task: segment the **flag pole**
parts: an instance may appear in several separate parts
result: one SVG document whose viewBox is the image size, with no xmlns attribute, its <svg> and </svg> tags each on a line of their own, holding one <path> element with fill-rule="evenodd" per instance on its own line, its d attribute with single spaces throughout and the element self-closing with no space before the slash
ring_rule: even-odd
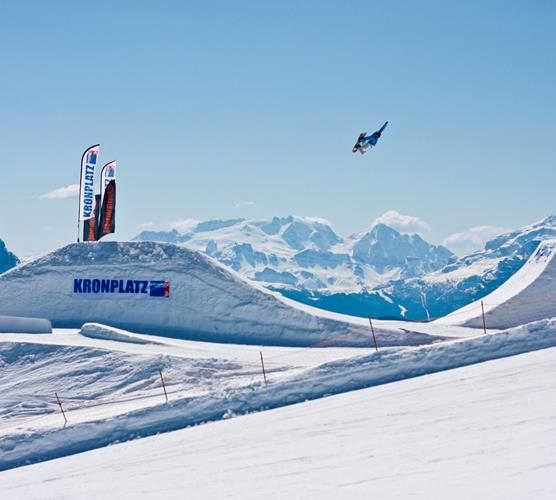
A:
<svg viewBox="0 0 556 500">
<path fill-rule="evenodd" d="M 80 241 L 80 225 L 81 203 L 81 195 L 82 181 L 83 167 L 83 163 L 85 155 L 88 150 L 88 149 L 83 153 L 82 158 L 80 164 L 80 173 L 79 190 L 78 201 L 77 224 L 77 243 L 81 242 Z"/>
</svg>

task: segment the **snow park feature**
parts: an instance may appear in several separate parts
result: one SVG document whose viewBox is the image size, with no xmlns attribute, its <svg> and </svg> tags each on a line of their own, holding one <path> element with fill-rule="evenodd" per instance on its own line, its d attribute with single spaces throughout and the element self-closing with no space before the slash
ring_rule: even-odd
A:
<svg viewBox="0 0 556 500">
<path fill-rule="evenodd" d="M 455 324 L 479 328 L 483 327 L 483 320 L 487 327 L 499 329 L 512 327 L 545 318 L 556 317 L 556 239 L 542 241 L 522 268 L 518 271 L 496 290 L 485 297 L 462 308 L 447 316 L 435 321 L 439 324 Z"/>
<path fill-rule="evenodd" d="M 294 302 L 249 281 L 204 254 L 174 245 L 149 242 L 91 242 L 69 245 L 42 257 L 13 269 L 0 276 L 0 314 L 48 318 L 55 327 L 80 328 L 85 322 L 97 322 L 138 332 L 209 341 L 272 345 L 306 346 L 325 341 L 347 346 L 370 346 L 373 342 L 367 320 L 331 313 Z M 416 325 L 379 322 L 375 325 L 381 346 L 428 344 L 446 337 L 433 328 Z"/>
</svg>

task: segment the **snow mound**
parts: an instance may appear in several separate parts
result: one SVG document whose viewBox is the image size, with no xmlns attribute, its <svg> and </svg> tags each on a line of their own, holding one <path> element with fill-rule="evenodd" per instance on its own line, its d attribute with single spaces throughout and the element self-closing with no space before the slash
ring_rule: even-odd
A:
<svg viewBox="0 0 556 500">
<path fill-rule="evenodd" d="M 52 325 L 47 319 L 22 317 L 6 316 L 0 316 L 0 333 L 20 333 L 41 334 L 52 333 Z"/>
<path fill-rule="evenodd" d="M 332 340 L 338 345 L 369 346 L 373 342 L 366 320 L 329 313 L 296 303 L 247 280 L 216 261 L 197 252 L 171 244 L 148 242 L 101 242 L 72 244 L 36 260 L 20 266 L 0 276 L 0 314 L 48 317 L 55 327 L 79 328 L 86 322 L 101 323 L 136 332 L 198 340 L 252 344 L 305 346 Z M 443 337 L 385 326 L 378 332 L 382 345 L 412 345 L 430 343 Z"/>
<path fill-rule="evenodd" d="M 144 345 L 145 344 L 159 344 L 156 342 L 147 340 L 132 334 L 124 330 L 118 329 L 95 323 L 86 323 L 81 328 L 79 333 L 88 338 L 103 340 L 108 340 L 127 343 Z"/>
<path fill-rule="evenodd" d="M 482 327 L 482 316 L 481 301 L 484 307 L 486 324 L 488 328 L 508 328 L 543 319 L 556 317 L 556 239 L 542 241 L 523 267 L 501 286 L 481 300 L 472 303 L 436 321 L 437 324 L 444 324 L 461 325 L 473 327 Z"/>
</svg>

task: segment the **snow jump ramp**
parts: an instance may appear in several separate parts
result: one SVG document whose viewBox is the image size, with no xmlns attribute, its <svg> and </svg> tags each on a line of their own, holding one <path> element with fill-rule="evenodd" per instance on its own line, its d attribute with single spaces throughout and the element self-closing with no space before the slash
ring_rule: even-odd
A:
<svg viewBox="0 0 556 500">
<path fill-rule="evenodd" d="M 503 329 L 517 326 L 534 321 L 556 317 L 556 239 L 542 241 L 523 267 L 498 288 L 481 300 L 472 303 L 434 322 L 435 324 L 458 325 L 479 328 L 483 328 L 481 306 L 482 300 L 485 312 L 485 320 L 487 328 Z"/>
<path fill-rule="evenodd" d="M 71 244 L 33 261 L 19 266 L 0 276 L 0 314 L 46 318 L 56 327 L 79 328 L 86 322 L 98 322 L 141 333 L 199 340 L 254 344 L 305 346 L 330 341 L 332 345 L 371 346 L 370 331 L 364 319 L 333 314 L 296 303 L 247 280 L 212 259 L 192 250 L 170 244 L 150 242 L 101 242 Z M 441 337 L 399 328 L 383 328 L 380 333 L 382 345 L 411 345 L 429 343 Z"/>
</svg>

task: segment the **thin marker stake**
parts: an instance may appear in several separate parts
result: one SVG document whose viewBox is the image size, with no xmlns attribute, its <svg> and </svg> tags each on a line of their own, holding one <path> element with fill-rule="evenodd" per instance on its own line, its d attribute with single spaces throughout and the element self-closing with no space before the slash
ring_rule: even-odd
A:
<svg viewBox="0 0 556 500">
<path fill-rule="evenodd" d="M 371 316 L 368 316 L 369 321 L 372 334 L 374 341 L 376 351 L 378 352 L 378 349 L 377 342 L 373 325 Z"/>
<path fill-rule="evenodd" d="M 264 379 L 265 385 L 267 385 L 266 371 L 265 370 L 264 361 L 262 351 L 260 351 L 260 357 L 262 369 L 262 371 Z"/>
<path fill-rule="evenodd" d="M 57 402 L 57 403 L 59 406 L 65 422 L 64 426 L 66 423 L 67 425 L 67 420 L 64 409 L 63 408 L 61 400 L 60 400 L 58 395 L 56 391 L 55 393 L 55 395 Z"/>
<path fill-rule="evenodd" d="M 483 324 L 484 334 L 487 334 L 486 326 L 485 313 L 484 308 L 484 304 L 482 300 L 481 302 L 482 316 L 482 320 Z"/>
<path fill-rule="evenodd" d="M 165 385 L 164 376 L 163 378 L 162 370 L 159 370 L 160 377 L 162 384 L 166 401 L 167 403 L 168 401 L 168 397 Z"/>
</svg>

